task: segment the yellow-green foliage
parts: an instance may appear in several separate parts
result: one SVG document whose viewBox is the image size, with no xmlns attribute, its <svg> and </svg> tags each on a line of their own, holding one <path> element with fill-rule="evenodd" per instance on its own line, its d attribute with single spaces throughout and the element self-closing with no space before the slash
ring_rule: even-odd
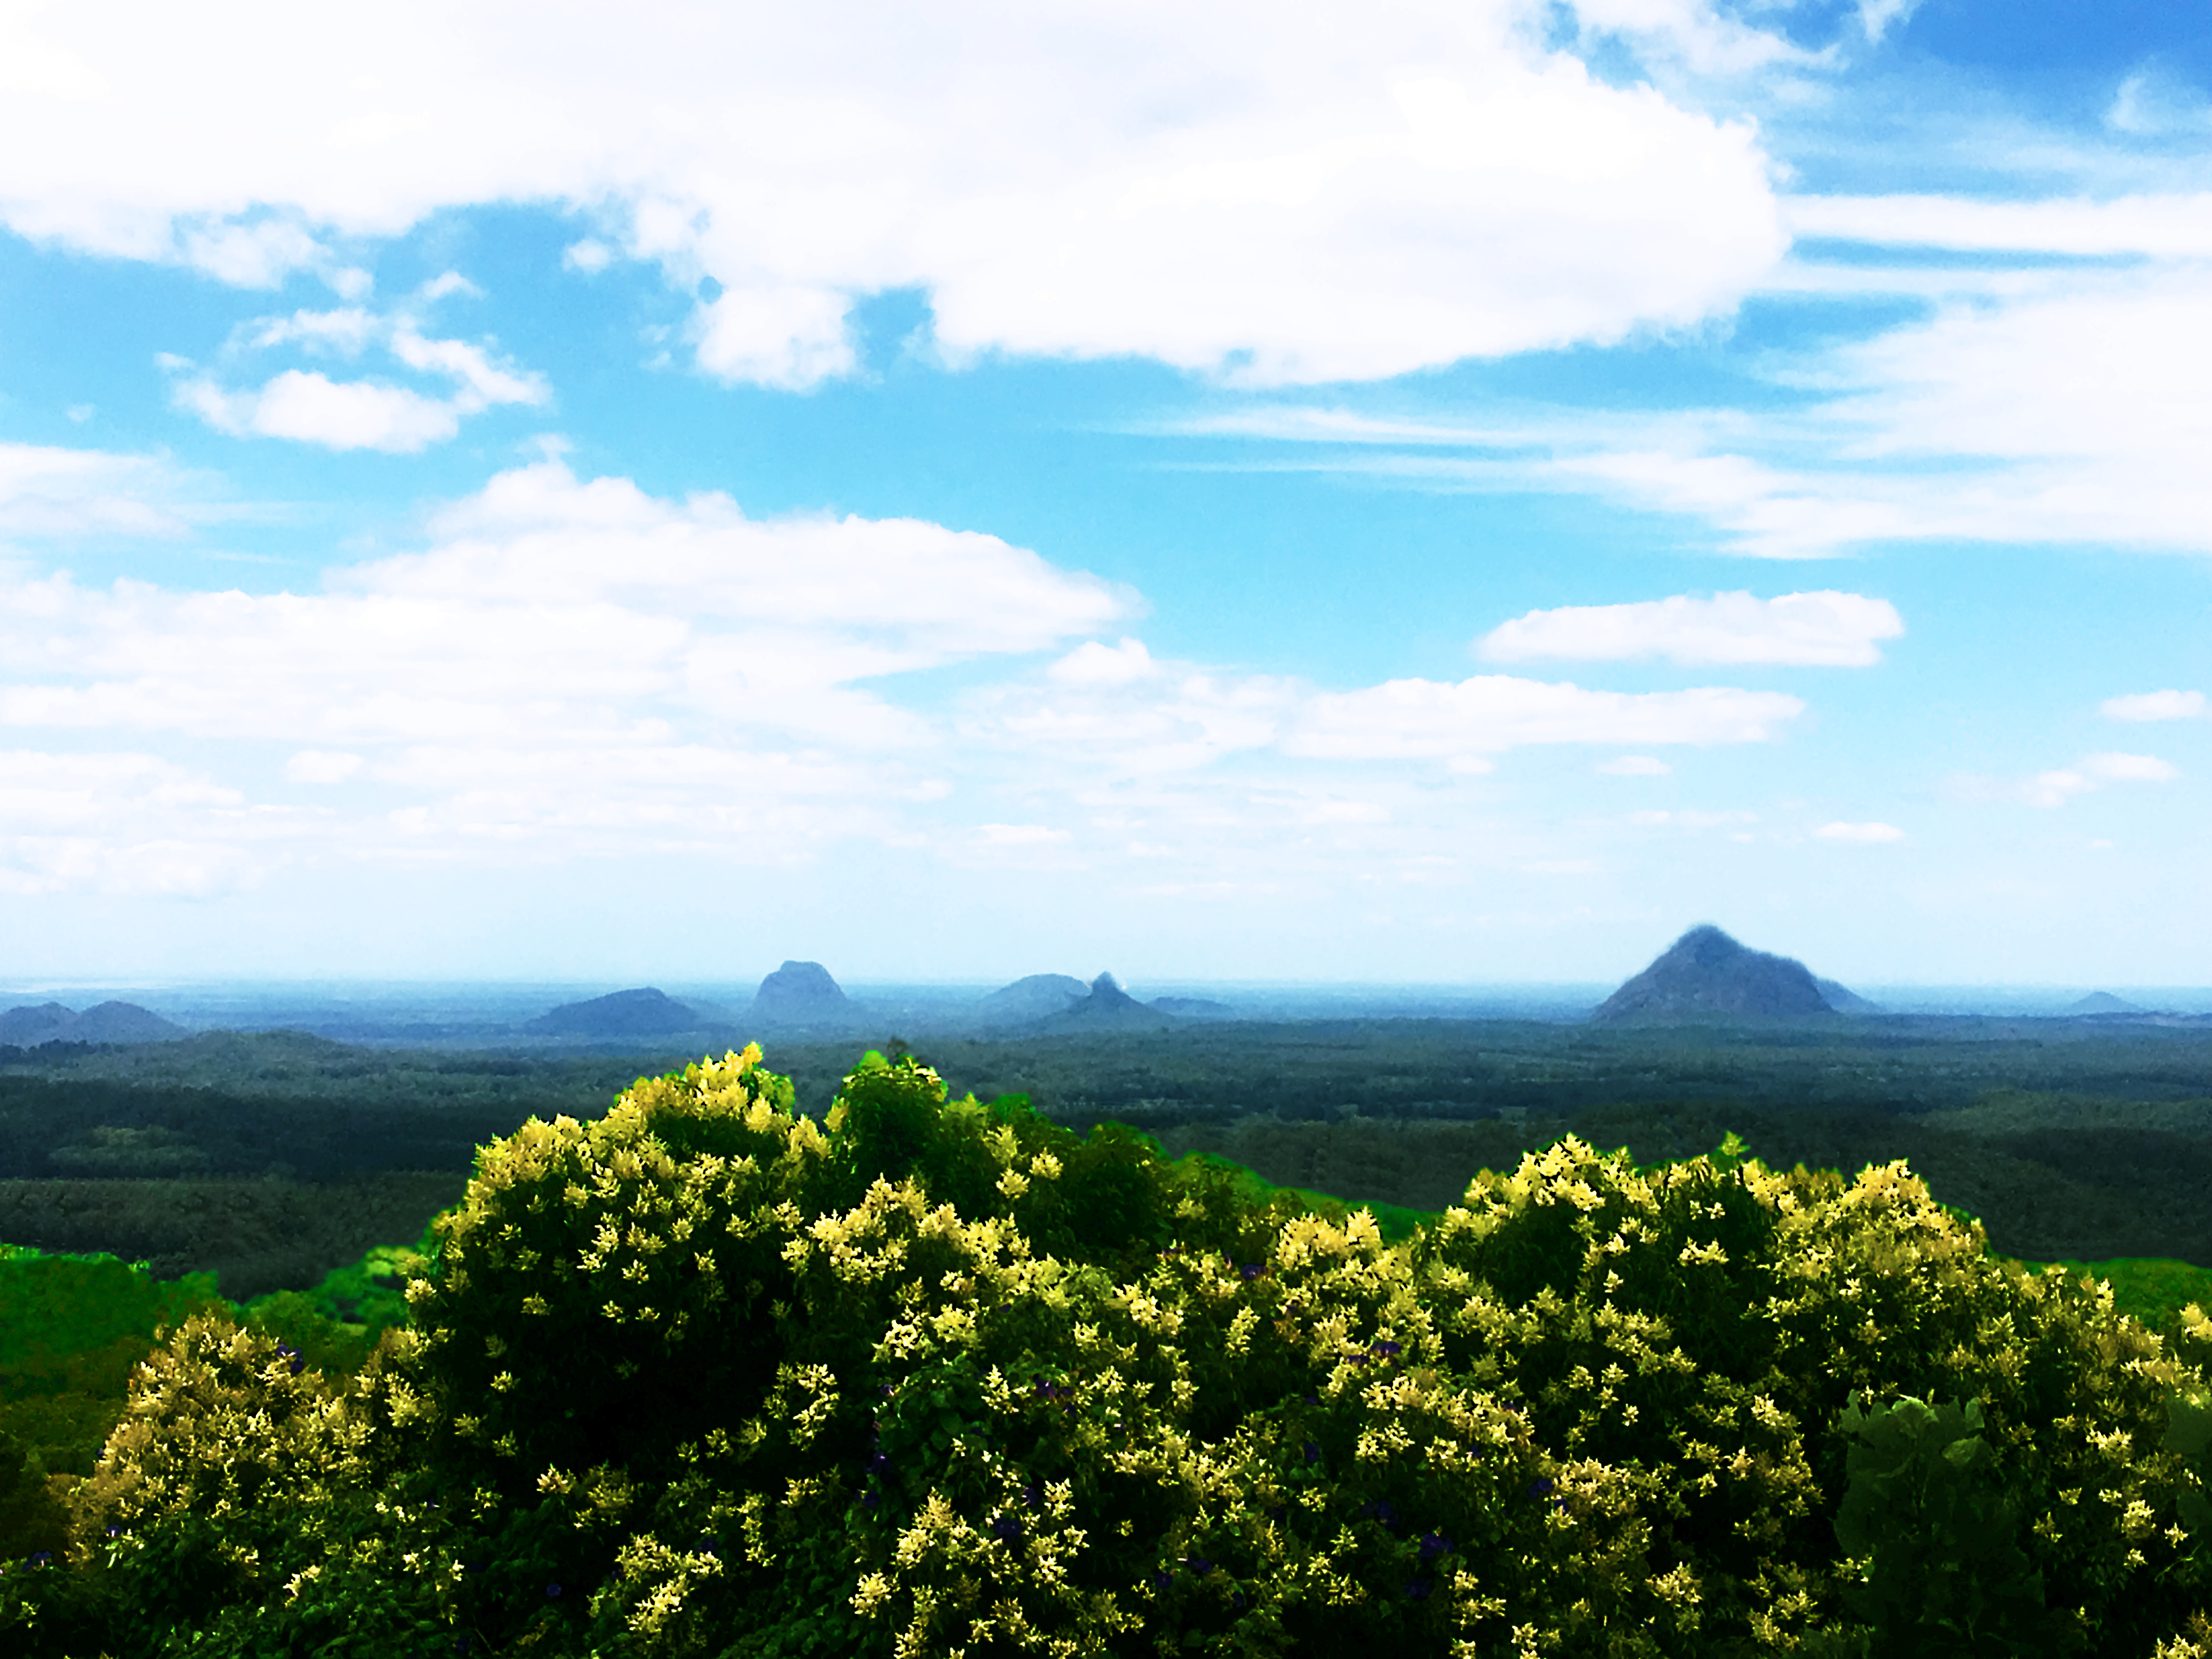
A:
<svg viewBox="0 0 2212 1659">
<path fill-rule="evenodd" d="M 2169 1346 L 2064 1273 L 2029 1278 L 1998 1261 L 1899 1164 L 1841 1176 L 1767 1171 L 1731 1143 L 1698 1162 L 1644 1173 L 1572 1138 L 1471 1185 L 1462 1203 L 1394 1246 L 1366 1212 L 1317 1213 L 1284 1193 L 1260 1208 L 1222 1169 L 1165 1164 L 1141 1138 L 1107 1127 L 1082 1140 L 1011 1102 L 950 1102 L 927 1067 L 868 1057 L 817 1127 L 752 1050 L 636 1085 L 603 1120 L 536 1122 L 489 1148 L 410 1297 L 416 1322 L 343 1384 L 294 1367 L 266 1336 L 196 1321 L 143 1372 L 80 1512 L 80 1599 L 0 1596 L 0 1638 L 70 1616 L 114 1655 L 198 1654 L 399 1650 L 425 1630 L 533 1655 L 1326 1655 L 1370 1644 L 1438 1657 L 2062 1653 L 2212 1659 L 2212 1455 L 2205 1431 L 2212 1325 L 2193 1307 Z"/>
</svg>

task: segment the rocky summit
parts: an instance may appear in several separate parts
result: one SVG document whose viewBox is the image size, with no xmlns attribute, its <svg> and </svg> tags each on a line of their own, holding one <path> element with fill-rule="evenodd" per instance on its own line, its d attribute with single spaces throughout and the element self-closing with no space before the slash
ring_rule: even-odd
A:
<svg viewBox="0 0 2212 1659">
<path fill-rule="evenodd" d="M 822 963 L 787 959 L 779 969 L 763 978 L 750 1008 L 751 1018 L 771 1025 L 811 1025 L 842 1024 L 854 1018 L 860 1013 Z"/>
<path fill-rule="evenodd" d="M 1624 983 L 1592 1016 L 1593 1022 L 1660 1024 L 1829 1017 L 1835 1012 L 1808 969 L 1796 960 L 1750 950 L 1717 927 L 1705 924 L 1687 932 L 1641 973 Z"/>
</svg>

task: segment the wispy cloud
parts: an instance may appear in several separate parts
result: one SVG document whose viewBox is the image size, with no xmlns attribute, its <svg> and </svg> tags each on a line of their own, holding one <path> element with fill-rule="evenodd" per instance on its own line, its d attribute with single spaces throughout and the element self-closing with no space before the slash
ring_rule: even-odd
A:
<svg viewBox="0 0 2212 1659">
<path fill-rule="evenodd" d="M 1839 666 L 1868 666 L 1881 661 L 1879 641 L 1902 635 L 1903 623 L 1889 602 L 1832 590 L 1760 599 L 1747 592 L 1722 592 L 1705 599 L 1680 595 L 1657 601 L 1535 611 L 1499 626 L 1476 641 L 1477 653 L 1494 661 L 1650 659 L 1657 657 L 1682 665 L 1754 664 Z"/>
<path fill-rule="evenodd" d="M 2136 723 L 2204 717 L 2209 708 L 2204 693 L 2197 690 L 2166 690 L 2148 693 L 2125 695 L 2106 699 L 2100 706 L 2101 712 L 2107 719 Z"/>
</svg>

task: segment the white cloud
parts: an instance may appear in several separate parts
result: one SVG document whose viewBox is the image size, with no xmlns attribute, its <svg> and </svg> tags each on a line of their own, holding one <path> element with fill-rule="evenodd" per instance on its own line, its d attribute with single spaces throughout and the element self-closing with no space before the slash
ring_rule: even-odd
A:
<svg viewBox="0 0 2212 1659">
<path fill-rule="evenodd" d="M 61 753 L 19 750 L 0 751 L 0 893 L 23 894 L 82 890 L 129 896 L 204 897 L 249 883 L 255 866 L 250 843 L 301 833 L 300 819 L 251 807 L 240 793 L 168 760 L 139 752 Z"/>
<path fill-rule="evenodd" d="M 75 64 L 0 99 L 0 216 L 21 234 L 115 256 L 191 260 L 228 281 L 253 285 L 330 263 L 333 239 L 389 236 L 447 207 L 520 199 L 572 204 L 601 227 L 567 257 L 580 270 L 612 251 L 661 262 L 681 286 L 710 274 L 723 289 L 693 319 L 698 361 L 711 373 L 796 387 L 850 368 L 846 313 L 856 296 L 910 286 L 930 293 L 939 346 L 955 360 L 995 351 L 1086 357 L 1138 355 L 1261 383 L 1373 378 L 1468 356 L 1619 337 L 1723 313 L 1781 257 L 1785 243 L 1756 131 L 1674 104 L 1650 83 L 1614 84 L 1543 39 L 1533 3 L 1487 0 L 1442 11 L 1419 0 L 1285 10 L 1250 0 L 1196 8 L 1091 0 L 1048 10 L 974 0 L 921 16 L 877 0 L 833 0 L 799 15 L 767 7 L 686 9 L 586 3 L 550 15 L 509 0 L 435 8 L 416 0 L 369 35 L 315 12 L 269 31 L 240 7 L 137 15 L 126 31 L 81 8 L 13 13 L 0 28 L 0 60 Z M 1802 55 L 1702 0 L 1585 0 L 1580 23 L 1641 54 L 1727 73 Z"/>
<path fill-rule="evenodd" d="M 501 404 L 544 405 L 551 394 L 542 377 L 495 363 L 483 347 L 457 339 L 427 337 L 410 311 L 380 316 L 358 306 L 258 319 L 239 332 L 228 356 L 295 346 L 313 355 L 356 357 L 378 345 L 405 368 L 447 381 L 453 389 L 437 396 L 405 386 L 368 380 L 335 380 L 319 370 L 285 369 L 253 391 L 226 390 L 216 375 L 194 371 L 173 388 L 175 402 L 228 435 L 277 437 L 337 449 L 413 453 L 457 435 L 462 418 Z M 425 286 L 416 298 L 425 303 L 474 289 L 449 272 Z M 162 364 L 176 372 L 194 368 L 185 359 L 168 357 Z"/>
<path fill-rule="evenodd" d="M 327 251 L 310 234 L 298 225 L 276 219 L 251 223 L 219 222 L 179 228 L 177 240 L 182 261 L 235 287 L 274 288 L 293 271 L 327 262 Z"/>
<path fill-rule="evenodd" d="M 460 415 L 454 401 L 429 397 L 409 388 L 359 381 L 335 382 L 319 372 L 287 370 L 253 392 L 228 392 L 205 379 L 185 381 L 176 388 L 176 401 L 219 431 L 233 436 L 268 436 L 314 443 L 337 450 L 369 449 L 411 454 L 457 434 Z"/>
<path fill-rule="evenodd" d="M 592 276 L 611 265 L 616 257 L 615 252 L 605 241 L 587 237 L 570 245 L 563 250 L 562 262 L 564 268 Z"/>
<path fill-rule="evenodd" d="M 1633 811 L 1628 815 L 1627 822 L 1633 826 L 1646 828 L 1667 827 L 1698 830 L 1734 828 L 1758 822 L 1757 814 L 1740 810 L 1714 811 L 1695 809 L 1674 811 L 1652 809 Z"/>
<path fill-rule="evenodd" d="M 289 781 L 320 785 L 340 783 L 357 775 L 365 764 L 362 756 L 347 751 L 303 750 L 293 755 L 285 764 L 284 774 Z"/>
<path fill-rule="evenodd" d="M 2212 126 L 2212 106 L 2199 89 L 2154 67 L 2136 71 L 2122 80 L 2105 118 L 2109 127 L 2131 137 L 2161 137 L 2177 134 L 2200 135 Z"/>
<path fill-rule="evenodd" d="M 659 501 L 619 477 L 582 481 L 553 459 L 505 474 L 434 520 L 427 550 L 336 570 L 319 592 L 178 592 L 131 580 L 86 589 L 65 575 L 0 580 L 0 727 L 268 744 L 292 783 L 353 782 L 373 796 L 327 833 L 351 855 L 462 856 L 495 846 L 538 855 L 679 846 L 783 858 L 836 835 L 888 835 L 908 803 L 941 799 L 953 786 L 928 758 L 945 746 L 940 728 L 877 689 L 886 677 L 988 655 L 1030 655 L 1105 629 L 1141 608 L 1135 595 L 987 536 L 916 521 L 805 516 L 754 521 L 721 495 Z M 218 827 L 251 849 L 245 822 L 287 813 L 237 799 Z M 199 822 L 191 831 L 136 837 L 199 845 L 213 832 Z M 71 834 L 105 822 L 95 801 Z M 101 846 L 133 834 L 123 813 Z"/>
<path fill-rule="evenodd" d="M 95 534 L 165 537 L 184 534 L 207 510 L 194 502 L 193 483 L 167 462 L 151 458 L 0 441 L 0 538 L 70 538 Z"/>
<path fill-rule="evenodd" d="M 1891 27 L 1909 18 L 1917 8 L 1918 0 L 1857 0 L 1858 16 L 1863 33 L 1870 43 L 1880 43 Z"/>
<path fill-rule="evenodd" d="M 2043 771 L 2018 788 L 2018 796 L 2032 805 L 2047 809 L 2063 806 L 2076 797 L 2115 782 L 2169 782 L 2182 775 L 2177 767 L 2158 757 L 2109 751 L 2085 756 L 2072 767 Z"/>
<path fill-rule="evenodd" d="M 1803 702 L 1784 694 L 1717 688 L 1652 693 L 1624 693 L 1499 676 L 1479 676 L 1455 684 L 1407 678 L 1349 693 L 1316 695 L 1307 702 L 1283 746 L 1285 753 L 1343 759 L 1442 758 L 1477 756 L 1538 744 L 1706 744 L 1765 741 L 1776 726 L 1803 712 Z"/>
<path fill-rule="evenodd" d="M 1881 661 L 1877 641 L 1902 635 L 1904 624 L 1889 602 L 1850 593 L 1825 591 L 1793 593 L 1763 601 L 1745 592 L 1718 593 L 1707 599 L 1680 595 L 1659 601 L 1531 611 L 1494 629 L 1476 643 L 1480 654 L 1494 660 L 1514 662 L 1545 659 L 1620 660 L 1659 657 L 1682 665 L 1740 664 L 1863 666 Z"/>
<path fill-rule="evenodd" d="M 1601 775 L 1619 776 L 1656 776 L 1670 775 L 1672 769 L 1667 763 L 1654 757 L 1638 755 L 1624 755 L 1600 764 L 1595 769 Z"/>
<path fill-rule="evenodd" d="M 1064 843 L 1071 839 L 1070 832 L 1042 825 L 987 823 L 977 826 L 977 837 L 985 846 L 994 848 L 1013 848 Z"/>
<path fill-rule="evenodd" d="M 1148 678 L 1156 671 L 1149 653 L 1140 640 L 1125 637 L 1114 648 L 1090 641 L 1053 664 L 1048 671 L 1048 677 L 1060 684 L 1073 685 L 1125 685 Z"/>
<path fill-rule="evenodd" d="M 2207 699 L 2203 692 L 2196 690 L 2166 690 L 2149 693 L 2120 696 L 2106 700 L 2100 706 L 2101 713 L 2108 719 L 2129 722 L 2145 722 L 2203 717 L 2207 711 Z"/>
<path fill-rule="evenodd" d="M 2087 756 L 2081 764 L 2083 769 L 2094 777 L 2108 781 L 2134 781 L 2162 782 L 2176 780 L 2181 774 L 2172 763 L 2156 757 L 2117 752 L 2106 752 Z"/>
<path fill-rule="evenodd" d="M 1785 221 L 1795 235 L 1902 247 L 1940 249 L 1960 252 L 2002 252 L 2085 257 L 2138 256 L 2193 258 L 2212 258 L 2212 192 L 2185 195 L 2134 195 L 2104 200 L 2067 198 L 2006 200 L 1898 193 L 1876 196 L 1792 196 L 1782 204 Z"/>
<path fill-rule="evenodd" d="M 1861 844 L 1883 844 L 1901 842 L 1906 838 L 1904 831 L 1888 823 L 1881 822 L 1832 822 L 1813 831 L 1817 839 Z"/>
</svg>

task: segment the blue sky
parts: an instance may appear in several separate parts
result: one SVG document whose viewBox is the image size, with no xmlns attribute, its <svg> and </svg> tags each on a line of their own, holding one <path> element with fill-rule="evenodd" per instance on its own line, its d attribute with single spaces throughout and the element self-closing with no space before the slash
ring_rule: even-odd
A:
<svg viewBox="0 0 2212 1659">
<path fill-rule="evenodd" d="M 1780 3 L 1003 4 L 933 7 L 392 6 L 369 31 L 280 7 L 34 6 L 0 26 L 0 979 L 288 975 L 747 980 L 794 956 L 854 979 L 972 979 L 1113 969 L 1125 978 L 1589 981 L 1624 976 L 1697 921 L 1863 982 L 2206 983 L 2212 380 L 2212 21 L 2172 4 Z"/>
</svg>

